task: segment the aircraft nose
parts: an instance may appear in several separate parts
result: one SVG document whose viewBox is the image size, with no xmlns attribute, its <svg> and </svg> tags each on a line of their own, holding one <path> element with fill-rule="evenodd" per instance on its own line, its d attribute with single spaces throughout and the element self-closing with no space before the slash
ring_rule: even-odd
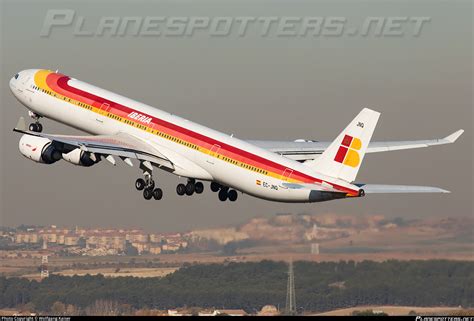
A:
<svg viewBox="0 0 474 321">
<path fill-rule="evenodd" d="M 21 74 L 17 73 L 10 79 L 9 86 L 12 91 L 17 88 L 17 83 L 20 76 L 20 75 Z"/>
</svg>

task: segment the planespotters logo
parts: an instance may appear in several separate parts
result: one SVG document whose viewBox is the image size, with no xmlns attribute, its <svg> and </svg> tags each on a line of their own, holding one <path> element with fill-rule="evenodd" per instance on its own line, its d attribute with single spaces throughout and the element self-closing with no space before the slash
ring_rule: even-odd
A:
<svg viewBox="0 0 474 321">
<path fill-rule="evenodd" d="M 418 321 L 470 321 L 474 320 L 474 317 L 464 317 L 458 316 L 460 317 L 441 316 L 423 316 L 425 317 L 420 316 L 416 316 L 415 320 Z"/>
<path fill-rule="evenodd" d="M 359 151 L 362 147 L 362 143 L 360 139 L 347 135 L 345 135 L 343 139 L 336 155 L 334 159 L 335 161 L 343 164 L 349 166 L 356 168 L 360 164 L 360 160 Z"/>
<path fill-rule="evenodd" d="M 41 37 L 50 37 L 53 29 L 65 28 L 72 36 L 79 37 L 191 37 L 201 35 L 218 38 L 234 37 L 239 38 L 248 36 L 267 37 L 274 37 L 285 39 L 289 37 L 302 38 L 356 36 L 365 37 L 371 36 L 396 38 L 405 36 L 412 37 L 419 37 L 427 24 L 431 23 L 431 17 L 425 16 L 369 16 L 358 19 L 353 16 L 348 17 L 342 16 L 247 16 L 173 16 L 159 15 L 153 15 L 153 11 L 147 11 L 145 15 L 115 16 L 108 14 L 101 15 L 97 12 L 90 16 L 83 15 L 71 9 L 50 9 L 46 13 L 40 33 Z"/>
</svg>

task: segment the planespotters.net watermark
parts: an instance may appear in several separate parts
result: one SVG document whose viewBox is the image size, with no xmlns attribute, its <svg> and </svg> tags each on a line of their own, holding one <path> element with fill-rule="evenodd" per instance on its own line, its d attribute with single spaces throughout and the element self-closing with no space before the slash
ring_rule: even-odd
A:
<svg viewBox="0 0 474 321">
<path fill-rule="evenodd" d="M 415 321 L 473 321 L 474 319 L 474 317 L 470 316 L 416 316 Z"/>
<path fill-rule="evenodd" d="M 245 37 L 250 35 L 261 37 L 338 37 L 345 36 L 352 37 L 356 36 L 369 37 L 419 37 L 427 24 L 431 22 L 431 17 L 421 16 L 379 16 L 365 17 L 360 21 L 354 22 L 345 17 L 339 16 L 239 16 L 235 17 L 225 16 L 114 16 L 88 17 L 77 14 L 75 10 L 65 9 L 51 9 L 46 13 L 40 33 L 40 37 L 47 37 L 54 36 L 55 30 L 67 28 L 74 37 L 191 37 L 197 35 L 205 35 L 211 37 Z"/>
</svg>

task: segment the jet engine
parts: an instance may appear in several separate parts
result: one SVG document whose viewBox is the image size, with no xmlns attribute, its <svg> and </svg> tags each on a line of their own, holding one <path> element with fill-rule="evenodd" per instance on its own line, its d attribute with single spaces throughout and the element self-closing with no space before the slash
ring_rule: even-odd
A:
<svg viewBox="0 0 474 321">
<path fill-rule="evenodd" d="M 100 161 L 100 158 L 94 157 L 88 152 L 82 151 L 81 149 L 77 148 L 67 153 L 63 153 L 62 156 L 64 160 L 75 165 L 89 167 L 95 164 Z"/>
<path fill-rule="evenodd" d="M 54 145 L 52 141 L 46 138 L 28 135 L 24 134 L 20 139 L 19 144 L 19 149 L 21 154 L 27 158 L 39 163 L 51 164 L 61 159 L 61 153 Z"/>
</svg>

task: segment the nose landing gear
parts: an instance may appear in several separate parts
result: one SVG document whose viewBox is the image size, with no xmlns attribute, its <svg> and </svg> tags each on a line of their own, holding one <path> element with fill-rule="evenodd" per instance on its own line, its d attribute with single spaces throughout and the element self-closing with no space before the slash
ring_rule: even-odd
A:
<svg viewBox="0 0 474 321">
<path fill-rule="evenodd" d="M 28 112 L 29 116 L 36 122 L 30 124 L 29 126 L 29 130 L 35 132 L 42 132 L 43 128 L 42 124 L 38 121 L 41 117 L 41 116 L 31 111 Z"/>
<path fill-rule="evenodd" d="M 38 123 L 31 123 L 29 126 L 29 130 L 35 132 L 42 132 L 42 130 L 43 128 L 41 123 L 37 122 Z"/>
</svg>

